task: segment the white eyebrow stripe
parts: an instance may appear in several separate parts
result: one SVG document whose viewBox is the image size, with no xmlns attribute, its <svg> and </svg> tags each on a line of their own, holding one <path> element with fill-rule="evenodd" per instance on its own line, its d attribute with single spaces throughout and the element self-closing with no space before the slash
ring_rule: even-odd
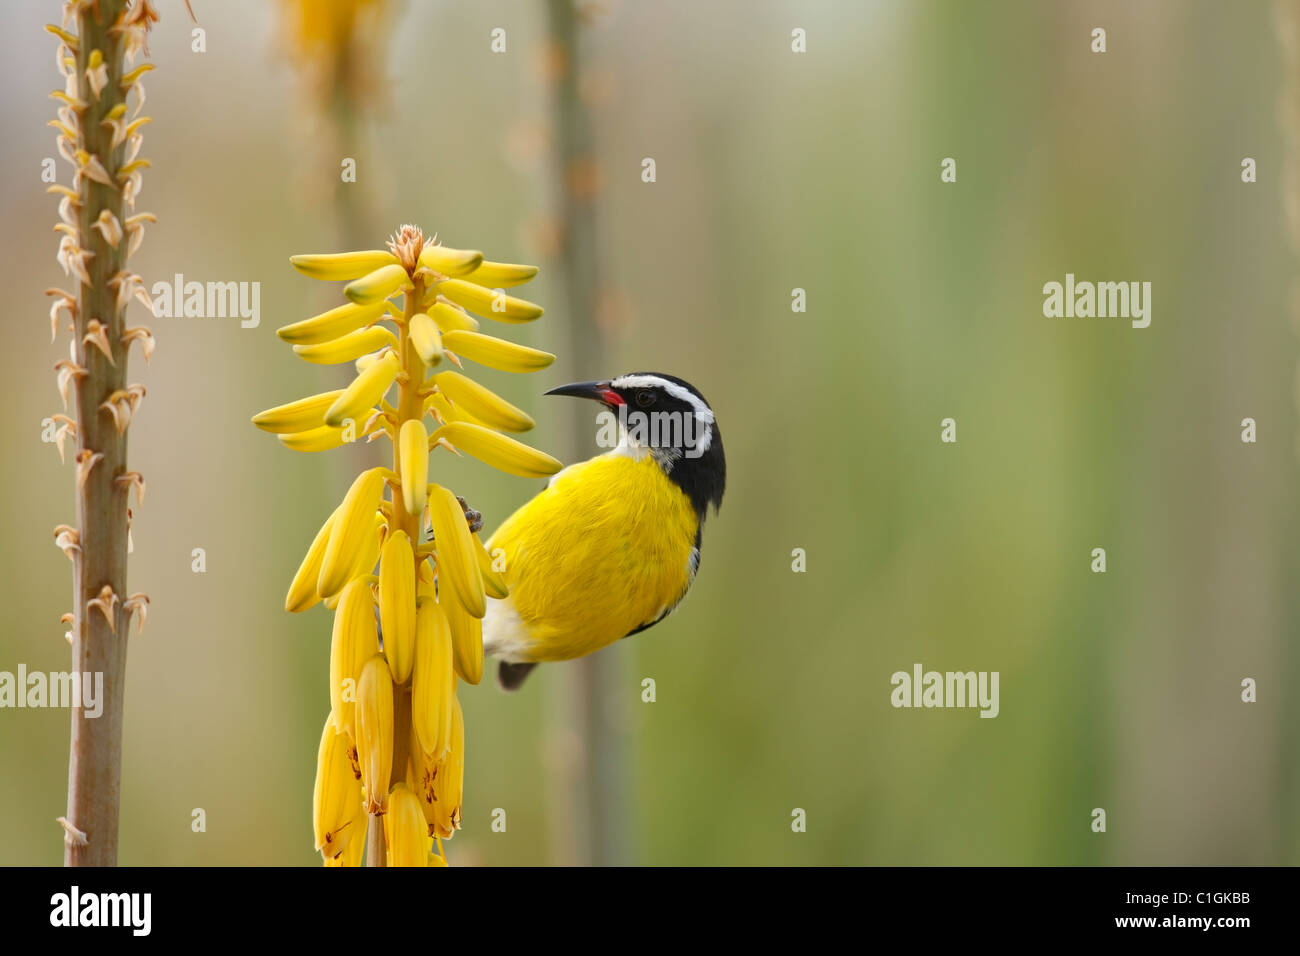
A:
<svg viewBox="0 0 1300 956">
<path fill-rule="evenodd" d="M 714 416 L 711 410 L 702 399 L 691 391 L 675 383 L 653 375 L 626 375 L 615 379 L 610 384 L 615 388 L 659 387 L 674 397 L 692 405 L 697 418 L 706 423 L 714 423 Z"/>
</svg>

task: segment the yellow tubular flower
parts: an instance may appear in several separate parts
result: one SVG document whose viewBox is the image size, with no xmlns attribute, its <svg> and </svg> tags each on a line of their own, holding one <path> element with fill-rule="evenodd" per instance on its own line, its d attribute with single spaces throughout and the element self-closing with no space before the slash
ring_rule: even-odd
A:
<svg viewBox="0 0 1300 956">
<path fill-rule="evenodd" d="M 427 829 L 419 799 L 404 783 L 399 783 L 393 788 L 389 798 L 389 811 L 383 819 L 388 850 L 388 865 L 395 867 L 423 867 L 427 865 L 430 850 Z"/>
<path fill-rule="evenodd" d="M 323 558 L 317 590 L 324 597 L 332 596 L 346 584 L 353 562 L 373 529 L 375 513 L 379 506 L 384 486 L 384 469 L 374 468 L 360 474 L 349 490 L 335 518 Z"/>
<path fill-rule="evenodd" d="M 373 573 L 380 556 L 381 546 L 387 531 L 386 519 L 382 513 L 377 512 L 374 516 L 374 531 L 366 538 L 363 546 L 357 553 L 344 577 L 347 582 L 359 577 L 364 577 L 371 585 L 377 581 Z M 321 595 L 326 608 L 332 611 L 336 608 L 342 592 L 341 590 L 335 594 L 329 596 Z"/>
<path fill-rule="evenodd" d="M 449 370 L 433 375 L 432 380 L 440 391 L 448 397 L 454 405 L 462 407 L 476 418 L 491 427 L 507 431 L 520 432 L 531 430 L 536 424 L 529 415 L 478 383 L 457 372 Z"/>
<path fill-rule="evenodd" d="M 363 798 L 363 789 L 359 779 L 353 777 L 356 782 L 356 791 L 355 812 L 349 825 L 349 839 L 343 853 L 337 857 L 325 859 L 325 866 L 350 867 L 359 867 L 364 858 L 368 820 Z"/>
<path fill-rule="evenodd" d="M 254 416 L 252 422 L 261 430 L 276 434 L 287 434 L 304 432 L 324 425 L 325 413 L 343 393 L 341 389 L 312 396 L 266 410 Z"/>
<path fill-rule="evenodd" d="M 356 716 L 357 730 L 356 743 L 368 805 L 368 813 L 381 814 L 387 811 L 389 781 L 391 776 L 394 740 L 393 707 L 393 685 L 389 667 L 382 656 L 374 656 L 367 661 L 362 669 L 357 691 L 358 695 Z"/>
<path fill-rule="evenodd" d="M 538 319 L 544 311 L 540 306 L 464 280 L 454 278 L 445 280 L 436 286 L 437 292 L 452 302 L 485 317 L 508 323 L 522 323 Z"/>
<path fill-rule="evenodd" d="M 404 684 L 410 679 L 416 652 L 416 589 L 414 555 L 409 537 L 404 531 L 399 530 L 392 533 L 382 547 L 380 562 L 379 584 L 380 627 L 383 637 L 383 647 L 395 684 Z"/>
<path fill-rule="evenodd" d="M 450 839 L 461 824 L 461 811 L 465 746 L 463 715 L 459 701 L 454 700 L 452 712 L 452 731 L 450 746 L 440 765 L 433 783 L 434 795 L 435 833 L 443 839 Z"/>
<path fill-rule="evenodd" d="M 459 250 L 439 245 L 425 245 L 418 258 L 420 265 L 433 271 L 448 276 L 463 276 L 478 270 L 483 263 L 483 254 L 475 250 Z"/>
<path fill-rule="evenodd" d="M 289 588 L 285 601 L 285 609 L 292 613 L 305 611 L 320 601 L 320 595 L 317 589 L 320 568 L 336 509 L 317 532 Z"/>
<path fill-rule="evenodd" d="M 331 450 L 345 444 L 345 429 L 323 425 L 306 431 L 289 434 L 277 435 L 278 440 L 286 447 L 296 451 L 307 453 Z"/>
<path fill-rule="evenodd" d="M 352 361 L 365 354 L 378 351 L 386 346 L 396 347 L 398 343 L 397 337 L 389 330 L 380 326 L 359 329 L 338 338 L 317 344 L 299 344 L 293 346 L 295 354 L 307 361 L 316 364 L 339 364 Z"/>
<path fill-rule="evenodd" d="M 523 477 L 545 477 L 562 470 L 562 463 L 548 455 L 492 430 L 472 423 L 457 421 L 441 426 L 430 435 L 430 446 L 442 440 L 499 470 Z"/>
<path fill-rule="evenodd" d="M 353 720 L 359 674 L 358 660 L 360 656 L 359 649 L 373 651 L 378 647 L 375 625 L 373 600 L 369 585 L 363 578 L 353 579 L 343 590 L 335 612 L 330 651 L 330 693 L 331 707 L 340 729 L 351 731 L 354 726 Z"/>
<path fill-rule="evenodd" d="M 372 304 L 381 302 L 410 283 L 409 277 L 402 265 L 395 263 L 383 266 L 349 283 L 344 290 L 345 296 L 351 301 L 358 304 Z"/>
<path fill-rule="evenodd" d="M 404 505 L 408 514 L 419 515 L 423 512 L 427 498 L 428 468 L 428 432 L 422 420 L 412 419 L 403 423 L 399 435 L 400 476 Z"/>
<path fill-rule="evenodd" d="M 469 422 L 475 424 L 481 425 L 481 422 L 462 407 L 452 405 L 445 395 L 440 392 L 435 392 L 426 402 L 427 410 L 434 414 L 435 419 L 444 424 L 455 421 Z"/>
<path fill-rule="evenodd" d="M 353 631 L 351 646 L 352 659 L 350 665 L 349 672 L 353 679 L 351 687 L 352 705 L 348 722 L 340 722 L 355 747 L 358 736 L 358 730 L 356 722 L 356 704 L 361 674 L 367 661 L 381 653 L 377 628 L 374 624 L 372 612 L 370 627 L 359 627 Z M 370 590 L 370 582 L 366 581 L 366 591 Z"/>
<path fill-rule="evenodd" d="M 486 612 L 485 596 L 474 550 L 475 546 L 466 523 L 463 510 L 452 492 L 436 484 L 430 484 L 428 488 L 428 505 L 436 543 L 439 577 L 440 581 L 445 577 L 462 606 L 474 617 L 482 618 Z"/>
<path fill-rule="evenodd" d="M 482 632 L 482 621 L 468 613 L 454 597 L 450 596 L 440 604 L 449 623 L 452 642 L 453 663 L 456 674 L 467 683 L 476 685 L 481 681 L 484 664 Z"/>
<path fill-rule="evenodd" d="M 368 305 L 346 304 L 309 319 L 280 328 L 276 333 L 281 339 L 292 344 L 308 345 L 329 342 L 361 328 L 378 319 L 384 312 L 387 304 L 380 302 Z"/>
<path fill-rule="evenodd" d="M 443 755 L 450 741 L 451 725 L 451 706 L 454 695 L 453 652 L 450 625 L 441 605 L 431 598 L 425 598 L 419 603 L 412 696 L 412 722 L 420 750 L 438 759 Z"/>
<path fill-rule="evenodd" d="M 552 364 L 555 358 L 553 354 L 519 345 L 511 342 L 468 330 L 448 332 L 442 336 L 442 346 L 460 356 L 498 370 L 512 372 L 527 372 L 539 370 Z"/>
<path fill-rule="evenodd" d="M 400 360 L 395 352 L 389 351 L 358 375 L 329 408 L 324 417 L 325 424 L 338 427 L 347 419 L 357 420 L 383 397 L 391 386 L 400 368 Z"/>
<path fill-rule="evenodd" d="M 291 264 L 302 274 L 312 278 L 327 280 L 350 280 L 359 278 L 385 266 L 398 264 L 397 257 L 388 251 L 373 250 L 338 254 L 298 255 L 290 257 Z"/>
<path fill-rule="evenodd" d="M 408 766 L 407 785 L 418 797 L 429 835 L 433 836 L 437 820 L 434 784 L 439 767 L 439 759 L 423 751 L 417 740 L 413 735 Z"/>
<path fill-rule="evenodd" d="M 320 745 L 313 808 L 315 838 L 327 865 L 447 865 L 440 848 L 430 853 L 431 837 L 449 838 L 459 826 L 465 756 L 463 712 L 457 699 L 458 679 L 476 685 L 483 677 L 482 619 L 488 597 L 506 598 L 508 586 L 466 521 L 466 510 L 452 491 L 430 481 L 430 454 L 438 444 L 518 476 L 550 476 L 562 467 L 555 459 L 500 433 L 527 431 L 535 423 L 527 413 L 456 370 L 429 375 L 445 356 L 459 368 L 465 359 L 500 371 L 525 372 L 546 368 L 553 355 L 478 332 L 479 322 L 468 310 L 505 322 L 526 322 L 543 315 L 540 307 L 502 292 L 536 276 L 534 266 L 485 261 L 481 252 L 438 245 L 413 226 L 402 226 L 383 250 L 292 257 L 292 267 L 311 278 L 345 282 L 346 304 L 277 330 L 300 358 L 315 364 L 353 364 L 357 374 L 349 386 L 266 410 L 253 423 L 295 451 L 324 451 L 364 438 L 392 441 L 392 464 L 358 474 L 344 498 L 315 535 L 287 591 L 285 608 L 294 613 L 321 603 L 334 614 L 329 660 L 331 717 Z M 344 0 L 323 5 L 302 0 L 303 26 L 328 22 Z M 94 228 L 125 243 L 136 223 L 105 220 Z M 127 115 L 105 117 L 133 136 Z M 342 20 L 325 32 L 346 37 L 350 28 Z M 425 515 L 433 528 L 433 540 L 423 543 Z"/>
<path fill-rule="evenodd" d="M 476 331 L 480 325 L 474 317 L 446 303 L 433 301 L 428 304 L 427 313 L 443 333 L 460 330 L 465 331 Z"/>
<path fill-rule="evenodd" d="M 427 313 L 418 313 L 410 319 L 409 330 L 411 341 L 425 366 L 433 367 L 441 361 L 443 346 L 439 329 Z"/>
<path fill-rule="evenodd" d="M 493 566 L 493 559 L 481 542 L 480 537 L 476 533 L 471 536 L 475 544 L 480 573 L 487 593 L 494 598 L 501 599 L 508 597 L 508 587 L 503 579 Z"/>
<path fill-rule="evenodd" d="M 340 730 L 332 713 L 326 720 L 319 747 L 317 769 L 313 798 L 313 813 L 316 847 L 326 859 L 334 858 L 343 852 L 355 836 L 352 825 L 355 815 L 354 806 L 361 803 L 361 788 L 353 773 L 347 753 L 348 739 Z M 360 838 L 364 843 L 364 829 Z"/>
<path fill-rule="evenodd" d="M 146 63 L 132 70 L 124 75 L 119 83 L 122 89 L 126 90 L 137 84 L 143 74 L 154 69 L 154 65 Z"/>
<path fill-rule="evenodd" d="M 524 284 L 537 275 L 539 269 L 535 266 L 510 264 L 484 261 L 477 269 L 465 277 L 468 281 L 490 289 L 501 288 L 508 288 Z"/>
</svg>

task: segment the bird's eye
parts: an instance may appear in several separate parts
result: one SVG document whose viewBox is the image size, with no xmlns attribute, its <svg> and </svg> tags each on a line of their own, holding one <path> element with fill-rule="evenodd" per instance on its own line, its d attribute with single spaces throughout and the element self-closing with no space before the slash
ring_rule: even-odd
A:
<svg viewBox="0 0 1300 956">
<path fill-rule="evenodd" d="M 655 396 L 653 392 L 649 391 L 640 391 L 636 393 L 635 399 L 638 406 L 643 408 L 648 407 L 655 403 Z"/>
</svg>

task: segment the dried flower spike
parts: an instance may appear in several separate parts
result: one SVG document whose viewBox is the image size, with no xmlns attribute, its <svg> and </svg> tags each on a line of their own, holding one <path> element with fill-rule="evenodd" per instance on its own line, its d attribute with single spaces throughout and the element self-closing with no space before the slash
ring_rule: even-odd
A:
<svg viewBox="0 0 1300 956">
<path fill-rule="evenodd" d="M 134 298 L 153 310 L 142 278 L 129 270 L 129 257 L 138 249 L 152 214 L 133 212 L 148 161 L 138 158 L 148 117 L 128 118 L 128 98 L 134 92 L 138 111 L 145 98 L 140 78 L 151 67 L 147 64 L 127 72 L 158 16 L 149 0 L 65 0 L 60 25 L 46 27 L 56 39 L 55 64 L 64 88 L 51 94 L 56 103 L 56 149 L 71 166 L 70 185 L 53 184 L 48 191 L 58 197 L 56 262 L 76 282 L 72 291 L 46 290 L 54 298 L 49 314 L 52 339 L 57 339 L 62 322 L 70 325 L 69 357 L 55 365 L 57 388 L 72 417 L 60 416 L 56 438 L 62 458 L 64 441 L 74 439 L 78 529 L 60 528 L 55 539 L 75 562 L 74 615 L 69 632 L 75 669 L 120 674 L 125 671 L 126 634 L 118 632 L 120 610 L 143 626 L 148 598 L 136 592 L 125 603 L 127 557 L 131 550 L 130 489 L 141 502 L 145 483 L 126 463 L 126 433 L 139 411 L 145 388 L 127 383 L 129 344 L 139 338 L 147 361 L 154 349 L 153 337 L 144 327 L 126 328 L 126 307 Z M 69 865 L 116 865 L 123 695 L 107 693 L 104 712 L 91 717 L 74 710 L 67 813 L 61 820 L 67 834 L 64 860 Z"/>
</svg>

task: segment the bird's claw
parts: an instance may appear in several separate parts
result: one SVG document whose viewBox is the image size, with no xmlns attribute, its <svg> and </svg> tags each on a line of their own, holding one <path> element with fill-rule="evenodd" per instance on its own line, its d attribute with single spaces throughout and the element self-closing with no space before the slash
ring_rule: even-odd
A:
<svg viewBox="0 0 1300 956">
<path fill-rule="evenodd" d="M 481 513 L 471 508 L 463 497 L 455 496 L 462 509 L 471 533 L 477 534 L 482 529 L 482 517 Z"/>
<path fill-rule="evenodd" d="M 462 496 L 456 496 L 456 499 L 461 507 L 470 531 L 473 534 L 477 534 L 481 529 L 483 524 L 482 515 L 479 511 L 475 510 L 470 507 Z M 434 539 L 431 526 L 428 530 L 428 541 L 432 542 Z"/>
</svg>

